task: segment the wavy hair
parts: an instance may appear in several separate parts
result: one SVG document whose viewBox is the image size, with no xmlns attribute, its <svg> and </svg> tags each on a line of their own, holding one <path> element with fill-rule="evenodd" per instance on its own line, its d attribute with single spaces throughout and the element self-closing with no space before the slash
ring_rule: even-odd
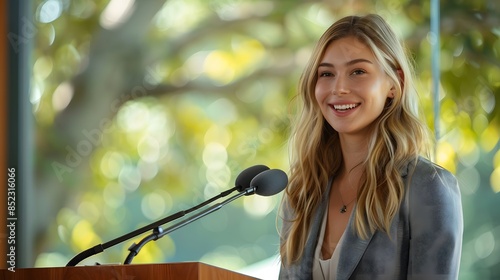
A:
<svg viewBox="0 0 500 280">
<path fill-rule="evenodd" d="M 289 207 L 294 218 L 290 227 L 283 240 L 280 250 L 283 263 L 290 264 L 297 261 L 301 258 L 308 236 L 312 216 L 326 193 L 328 179 L 340 171 L 343 161 L 338 133 L 326 122 L 315 98 L 315 88 L 317 80 L 317 69 L 325 50 L 332 41 L 351 36 L 356 38 L 370 48 L 380 65 L 396 87 L 395 97 L 387 101 L 386 107 L 374 123 L 373 133 L 369 143 L 367 159 L 362 163 L 363 173 L 357 196 L 356 210 L 354 218 L 354 229 L 360 238 L 366 238 L 369 234 L 379 230 L 388 233 L 392 221 L 400 206 L 405 191 L 400 172 L 411 160 L 417 160 L 419 155 L 430 156 L 430 139 L 427 127 L 421 119 L 418 107 L 418 98 L 413 79 L 413 67 L 404 47 L 386 21 L 378 15 L 371 14 L 364 16 L 350 16 L 340 19 L 327 29 L 318 42 L 301 76 L 298 87 L 299 112 L 293 122 L 290 141 L 291 155 L 290 179 L 281 207 Z"/>
</svg>

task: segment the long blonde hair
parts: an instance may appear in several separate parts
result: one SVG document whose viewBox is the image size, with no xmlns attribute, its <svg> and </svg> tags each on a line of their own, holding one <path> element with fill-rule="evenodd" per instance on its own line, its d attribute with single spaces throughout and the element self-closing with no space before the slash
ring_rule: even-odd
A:
<svg viewBox="0 0 500 280">
<path fill-rule="evenodd" d="M 375 120 L 373 136 L 369 142 L 367 159 L 362 163 L 363 174 L 358 192 L 354 224 L 355 231 L 362 239 L 377 230 L 389 232 L 391 222 L 399 208 L 404 192 L 400 171 L 410 160 L 417 160 L 419 154 L 429 156 L 430 146 L 427 128 L 419 118 L 418 97 L 414 84 L 412 66 L 402 44 L 385 20 L 379 16 L 371 14 L 363 17 L 355 16 L 344 17 L 328 28 L 319 40 L 301 77 L 298 88 L 298 101 L 301 101 L 300 111 L 293 125 L 290 146 L 292 150 L 290 177 L 282 206 L 286 204 L 293 212 L 294 218 L 292 224 L 283 241 L 280 251 L 283 263 L 289 264 L 297 261 L 301 258 L 308 236 L 312 216 L 326 193 L 328 178 L 338 173 L 343 162 L 338 133 L 326 122 L 316 101 L 314 95 L 317 78 L 317 69 L 326 48 L 332 41 L 351 36 L 355 37 L 370 48 L 388 76 L 396 87 L 396 92 L 379 117 Z"/>
</svg>

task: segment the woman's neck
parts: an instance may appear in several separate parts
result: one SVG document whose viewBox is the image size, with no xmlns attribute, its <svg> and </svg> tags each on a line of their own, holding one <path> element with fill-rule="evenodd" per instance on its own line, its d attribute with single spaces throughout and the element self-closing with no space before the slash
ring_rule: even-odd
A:
<svg viewBox="0 0 500 280">
<path fill-rule="evenodd" d="M 343 169 L 348 172 L 358 166 L 363 162 L 364 162 L 368 154 L 368 141 L 369 141 L 367 137 L 360 137 L 352 136 L 340 135 L 340 141 L 343 158 Z"/>
</svg>

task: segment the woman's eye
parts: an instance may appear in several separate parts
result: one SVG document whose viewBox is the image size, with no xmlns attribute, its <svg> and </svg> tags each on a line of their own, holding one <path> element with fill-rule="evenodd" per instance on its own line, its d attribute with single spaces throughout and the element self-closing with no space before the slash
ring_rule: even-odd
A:
<svg viewBox="0 0 500 280">
<path fill-rule="evenodd" d="M 329 72 L 320 72 L 319 75 L 321 77 L 326 77 L 333 76 L 333 74 Z"/>
<path fill-rule="evenodd" d="M 357 69 L 353 71 L 352 74 L 357 75 L 363 74 L 367 72 L 361 69 Z"/>
</svg>

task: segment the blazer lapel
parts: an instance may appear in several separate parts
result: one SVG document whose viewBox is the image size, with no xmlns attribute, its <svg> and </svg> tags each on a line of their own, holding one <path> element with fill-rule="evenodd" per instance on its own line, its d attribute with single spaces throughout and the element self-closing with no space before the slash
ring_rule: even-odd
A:
<svg viewBox="0 0 500 280">
<path fill-rule="evenodd" d="M 341 250 L 339 255 L 341 256 L 338 263 L 337 274 L 337 280 L 346 280 L 350 278 L 365 252 L 367 248 L 373 237 L 374 233 L 370 234 L 365 240 L 360 238 L 355 232 L 353 223 L 354 219 L 355 212 L 357 208 L 355 207 L 350 217 L 346 230 L 344 234 L 342 243 L 341 243 L 339 248 Z M 400 171 L 402 177 L 406 177 L 408 173 L 408 169 L 410 168 L 411 160 L 410 162 L 402 166 L 399 171 Z"/>
<path fill-rule="evenodd" d="M 344 233 L 343 240 L 340 245 L 340 258 L 338 262 L 337 275 L 337 280 L 341 280 L 348 279 L 353 273 L 360 260 L 367 248 L 374 234 L 370 234 L 366 240 L 359 238 L 355 232 L 353 222 L 354 218 L 353 218 L 356 210 L 352 211 L 346 230 Z"/>
</svg>

